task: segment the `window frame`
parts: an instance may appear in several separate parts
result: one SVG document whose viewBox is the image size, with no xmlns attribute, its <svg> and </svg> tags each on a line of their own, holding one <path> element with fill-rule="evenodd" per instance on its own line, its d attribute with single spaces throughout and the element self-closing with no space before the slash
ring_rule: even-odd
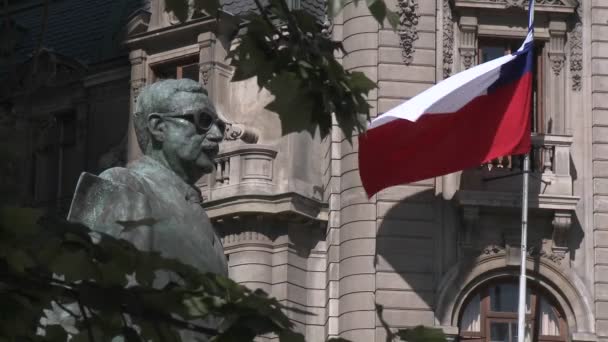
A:
<svg viewBox="0 0 608 342">
<path fill-rule="evenodd" d="M 536 59 L 534 67 L 533 82 L 533 87 L 535 87 L 535 92 L 536 98 L 532 100 L 536 102 L 532 113 L 530 113 L 531 121 L 531 132 L 538 134 L 545 134 L 545 129 L 544 125 L 545 119 L 545 114 L 546 101 L 544 92 L 545 90 L 545 75 L 544 70 L 546 66 L 546 41 L 537 39 L 535 41 Z M 502 44 L 504 55 L 511 53 L 521 44 L 524 38 L 479 35 L 477 38 L 477 63 L 480 64 L 486 62 L 483 58 L 482 46 L 500 47 Z"/>
<path fill-rule="evenodd" d="M 459 337 L 460 341 L 474 342 L 485 342 L 490 341 L 490 324 L 493 322 L 506 322 L 510 323 L 517 322 L 517 312 L 499 312 L 491 310 L 490 295 L 490 289 L 499 285 L 510 284 L 518 286 L 517 280 L 513 279 L 507 280 L 503 279 L 489 282 L 485 284 L 480 288 L 469 295 L 459 314 Z M 565 317 L 558 305 L 556 300 L 547 292 L 534 284 L 529 283 L 528 286 L 530 293 L 530 314 L 526 314 L 526 323 L 531 323 L 532 341 L 541 342 L 563 342 L 567 341 L 567 334 L 568 328 Z M 460 325 L 462 320 L 462 316 L 473 298 L 479 294 L 480 296 L 480 332 L 462 331 Z M 542 297 L 548 303 L 555 316 L 558 321 L 560 336 L 540 335 L 540 304 Z"/>
<path fill-rule="evenodd" d="M 174 77 L 163 77 L 163 74 L 175 74 L 175 79 L 182 79 L 185 68 L 195 65 L 199 66 L 199 70 L 198 77 L 195 81 L 200 83 L 200 66 L 199 55 L 191 55 L 187 56 L 184 56 L 177 59 L 165 60 L 149 66 L 152 71 L 152 82 L 155 82 L 161 79 L 170 78 Z"/>
</svg>

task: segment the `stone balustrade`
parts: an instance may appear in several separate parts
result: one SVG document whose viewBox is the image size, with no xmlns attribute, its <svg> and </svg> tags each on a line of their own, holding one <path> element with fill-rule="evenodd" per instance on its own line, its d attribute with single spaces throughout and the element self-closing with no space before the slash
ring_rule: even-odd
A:
<svg viewBox="0 0 608 342">
<path fill-rule="evenodd" d="M 268 194 L 272 193 L 274 174 L 273 176 L 274 162 L 277 152 L 274 147 L 265 145 L 251 144 L 237 144 L 221 150 L 215 160 L 216 169 L 215 172 L 202 178 L 198 185 L 200 188 L 205 201 L 217 200 L 235 196 L 261 194 Z"/>
<path fill-rule="evenodd" d="M 530 203 L 531 207 L 565 210 L 574 210 L 579 197 L 573 196 L 572 178 L 575 171 L 571 167 L 571 153 L 570 148 L 573 140 L 572 136 L 550 135 L 532 135 L 532 148 L 530 154 L 531 163 L 530 168 L 529 189 Z M 517 207 L 521 204 L 523 156 L 509 156 L 500 158 L 478 168 L 463 171 L 461 176 L 459 189 L 456 196 L 460 205 Z"/>
</svg>

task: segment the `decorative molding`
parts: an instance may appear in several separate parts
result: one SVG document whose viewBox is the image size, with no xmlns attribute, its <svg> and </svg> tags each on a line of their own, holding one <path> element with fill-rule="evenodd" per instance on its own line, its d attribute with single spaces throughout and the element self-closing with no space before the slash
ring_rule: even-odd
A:
<svg viewBox="0 0 608 342">
<path fill-rule="evenodd" d="M 572 211 L 562 211 L 558 210 L 554 212 L 554 217 L 552 222 L 553 226 L 553 230 L 552 239 L 553 240 L 552 253 L 559 256 L 564 257 L 568 249 L 568 237 L 572 223 Z"/>
<path fill-rule="evenodd" d="M 453 67 L 454 31 L 454 27 L 453 16 L 450 0 L 443 0 L 443 78 L 446 79 L 452 75 Z"/>
<path fill-rule="evenodd" d="M 525 7 L 526 1 L 524 0 L 504 0 L 501 2 L 505 2 L 507 8 L 517 8 L 524 9 Z"/>
<path fill-rule="evenodd" d="M 259 136 L 257 132 L 252 129 L 245 127 L 245 125 L 236 123 L 227 123 L 224 138 L 229 141 L 240 140 L 244 141 L 245 143 L 254 144 L 258 142 Z"/>
<path fill-rule="evenodd" d="M 419 22 L 420 15 L 418 13 L 418 0 L 398 0 L 398 11 L 400 18 L 400 25 L 401 27 L 399 31 L 400 40 L 400 44 L 402 48 L 402 54 L 405 65 L 410 65 L 412 63 L 415 50 L 413 43 L 420 38 L 417 31 L 417 26 Z"/>
<path fill-rule="evenodd" d="M 481 252 L 482 256 L 488 256 L 492 255 L 505 254 L 506 250 L 504 246 L 496 245 L 492 244 L 485 247 Z"/>
<path fill-rule="evenodd" d="M 580 91 L 582 87 L 583 52 L 583 42 L 582 38 L 583 33 L 582 18 L 582 7 L 579 2 L 576 11 L 575 22 L 572 30 L 568 33 L 568 37 L 570 54 L 570 71 L 572 79 L 572 90 L 576 91 Z"/>
</svg>

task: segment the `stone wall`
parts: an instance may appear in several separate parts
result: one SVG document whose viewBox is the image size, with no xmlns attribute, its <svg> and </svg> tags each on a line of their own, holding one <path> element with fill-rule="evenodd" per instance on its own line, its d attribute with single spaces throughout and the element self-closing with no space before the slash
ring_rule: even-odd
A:
<svg viewBox="0 0 608 342">
<path fill-rule="evenodd" d="M 595 286 L 596 332 L 600 340 L 608 340 L 608 0 L 592 0 L 590 9 L 591 31 L 591 88 L 593 120 L 593 174 L 595 261 Z"/>
<path fill-rule="evenodd" d="M 383 317 L 392 328 L 396 328 L 421 324 L 434 326 L 434 296 L 437 262 L 441 257 L 434 244 L 438 241 L 439 226 L 441 218 L 440 203 L 435 200 L 435 178 L 407 185 L 392 187 L 379 193 L 376 197 L 377 204 L 376 219 L 377 228 L 376 247 L 376 302 L 384 306 Z M 397 1 L 392 4 L 404 20 L 418 23 L 410 28 L 402 27 L 398 35 L 387 26 L 379 31 L 378 65 L 378 113 L 383 113 L 433 85 L 436 81 L 436 23 L 437 17 L 435 1 L 413 1 L 413 7 L 407 8 L 407 1 Z M 385 340 L 385 330 L 378 319 L 376 325 L 376 341 Z"/>
</svg>

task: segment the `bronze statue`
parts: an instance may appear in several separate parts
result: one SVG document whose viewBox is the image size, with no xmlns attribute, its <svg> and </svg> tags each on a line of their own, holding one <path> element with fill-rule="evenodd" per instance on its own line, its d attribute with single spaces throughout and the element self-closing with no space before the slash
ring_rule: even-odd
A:
<svg viewBox="0 0 608 342">
<path fill-rule="evenodd" d="M 174 258 L 193 266 L 203 272 L 211 272 L 227 276 L 227 265 L 222 245 L 203 208 L 200 192 L 194 184 L 201 176 L 214 170 L 214 161 L 224 134 L 225 124 L 218 116 L 203 87 L 193 80 L 162 80 L 144 88 L 138 97 L 133 120 L 136 135 L 144 156 L 125 167 L 110 168 L 97 176 L 85 172 L 80 177 L 68 216 L 69 221 L 82 223 L 95 230 L 128 240 L 140 249 L 158 251 L 165 257 Z"/>
</svg>

